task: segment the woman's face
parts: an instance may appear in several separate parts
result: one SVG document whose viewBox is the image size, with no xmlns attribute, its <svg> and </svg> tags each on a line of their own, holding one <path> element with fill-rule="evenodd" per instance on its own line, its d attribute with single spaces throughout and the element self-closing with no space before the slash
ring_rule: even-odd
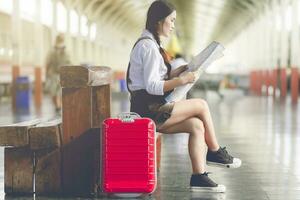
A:
<svg viewBox="0 0 300 200">
<path fill-rule="evenodd" d="M 176 13 L 175 9 L 170 15 L 166 17 L 163 21 L 159 22 L 158 30 L 158 34 L 161 36 L 169 37 L 174 29 L 175 29 Z"/>
</svg>

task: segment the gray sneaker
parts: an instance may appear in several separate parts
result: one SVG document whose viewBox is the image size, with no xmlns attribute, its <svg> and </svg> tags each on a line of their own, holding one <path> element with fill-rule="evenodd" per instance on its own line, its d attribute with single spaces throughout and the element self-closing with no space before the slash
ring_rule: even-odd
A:
<svg viewBox="0 0 300 200">
<path fill-rule="evenodd" d="M 242 162 L 239 158 L 235 158 L 230 155 L 226 150 L 226 147 L 221 148 L 221 146 L 218 151 L 215 152 L 208 150 L 206 159 L 207 161 L 207 165 L 220 167 L 229 168 L 238 168 L 241 166 Z"/>
<path fill-rule="evenodd" d="M 206 172 L 202 174 L 194 174 L 191 176 L 190 183 L 190 188 L 192 192 L 204 192 L 219 193 L 223 193 L 226 191 L 226 187 L 223 185 L 219 185 L 217 184 L 208 177 L 209 172 Z"/>
</svg>

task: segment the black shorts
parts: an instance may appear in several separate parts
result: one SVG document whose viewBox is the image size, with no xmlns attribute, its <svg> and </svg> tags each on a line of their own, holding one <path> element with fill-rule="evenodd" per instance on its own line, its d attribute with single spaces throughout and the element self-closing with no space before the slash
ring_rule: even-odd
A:
<svg viewBox="0 0 300 200">
<path fill-rule="evenodd" d="M 132 94 L 130 102 L 131 102 L 130 111 L 133 112 L 137 113 L 142 117 L 146 117 L 150 118 L 155 122 L 157 130 L 159 130 L 160 126 L 168 119 L 169 119 L 171 115 L 173 110 L 174 104 L 173 102 L 169 103 L 165 101 L 163 96 L 155 95 L 150 95 L 146 93 L 144 92 L 146 91 L 139 91 Z"/>
</svg>

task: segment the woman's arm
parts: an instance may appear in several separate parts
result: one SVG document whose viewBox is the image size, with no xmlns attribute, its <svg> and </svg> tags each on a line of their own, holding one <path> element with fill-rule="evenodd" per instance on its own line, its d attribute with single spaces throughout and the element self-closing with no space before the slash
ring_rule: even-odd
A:
<svg viewBox="0 0 300 200">
<path fill-rule="evenodd" d="M 164 83 L 163 90 L 165 92 L 169 91 L 179 86 L 194 82 L 196 77 L 195 78 L 195 74 L 192 72 L 189 72 L 185 73 L 185 74 L 178 77 L 173 78 L 173 79 L 165 81 Z"/>
<path fill-rule="evenodd" d="M 171 79 L 179 76 L 182 72 L 186 71 L 187 67 L 187 65 L 183 65 L 171 71 L 170 76 Z"/>
</svg>

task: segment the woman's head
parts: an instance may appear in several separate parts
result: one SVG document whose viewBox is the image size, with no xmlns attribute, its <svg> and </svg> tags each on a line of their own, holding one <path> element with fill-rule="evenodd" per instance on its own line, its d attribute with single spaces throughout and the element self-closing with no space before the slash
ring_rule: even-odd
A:
<svg viewBox="0 0 300 200">
<path fill-rule="evenodd" d="M 159 44 L 160 44 L 159 37 L 159 36 L 163 36 L 168 37 L 171 33 L 175 27 L 176 13 L 175 8 L 170 4 L 165 1 L 161 0 L 158 0 L 153 2 L 148 10 L 146 24 L 146 29 L 152 33 Z"/>
<path fill-rule="evenodd" d="M 55 43 L 55 47 L 58 48 L 64 48 L 65 46 L 65 39 L 63 34 L 58 34 L 56 37 Z"/>
</svg>

